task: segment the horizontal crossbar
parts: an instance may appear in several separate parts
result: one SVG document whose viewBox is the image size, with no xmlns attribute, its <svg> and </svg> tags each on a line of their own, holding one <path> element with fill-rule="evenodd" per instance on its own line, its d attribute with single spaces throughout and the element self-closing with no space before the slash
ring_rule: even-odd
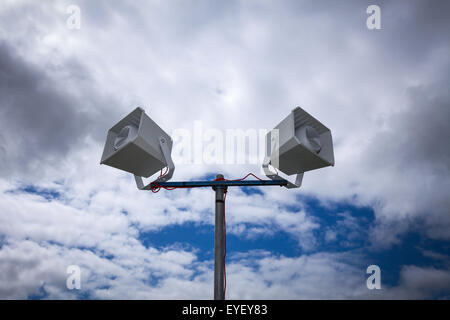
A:
<svg viewBox="0 0 450 320">
<path fill-rule="evenodd" d="M 224 180 L 219 180 L 217 181 L 192 181 L 170 182 L 172 181 L 166 182 L 160 182 L 156 184 L 162 187 L 184 187 L 188 188 L 203 187 L 224 187 L 237 186 L 241 187 L 258 186 L 286 186 L 288 182 L 285 180 L 250 180 L 236 181 L 228 180 L 230 181 Z"/>
</svg>

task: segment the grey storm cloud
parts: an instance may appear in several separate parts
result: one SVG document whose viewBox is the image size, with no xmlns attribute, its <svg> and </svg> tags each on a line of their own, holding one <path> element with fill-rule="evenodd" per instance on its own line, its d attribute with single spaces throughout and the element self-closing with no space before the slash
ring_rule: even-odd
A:
<svg viewBox="0 0 450 320">
<path fill-rule="evenodd" d="M 422 86 L 409 88 L 407 94 L 410 106 L 407 110 L 395 114 L 390 121 L 390 127 L 392 131 L 380 134 L 376 145 L 376 149 L 379 154 L 383 155 L 385 163 L 395 164 L 402 171 L 402 166 L 412 168 L 419 166 L 434 167 L 443 173 L 450 174 L 450 150 L 447 139 L 450 135 L 450 127 L 449 123 L 450 115 L 450 94 L 448 90 L 448 86 L 450 79 L 446 78 L 432 86 Z M 450 66 L 447 71 L 450 72 Z"/>
<path fill-rule="evenodd" d="M 316 80 L 332 83 L 316 99 L 316 105 L 334 103 L 321 115 L 327 115 L 337 142 L 348 139 L 347 128 L 363 131 L 367 113 L 374 113 L 369 94 L 390 96 L 396 92 L 382 92 L 388 88 L 383 81 L 401 82 L 415 70 L 424 70 L 423 75 L 406 93 L 410 100 L 404 111 L 395 112 L 396 105 L 391 105 L 393 115 L 386 121 L 389 131 L 376 133 L 363 159 L 367 171 L 383 171 L 385 179 L 377 182 L 401 190 L 406 184 L 402 197 L 386 196 L 385 188 L 376 196 L 396 201 L 419 201 L 417 194 L 424 194 L 424 199 L 417 208 L 446 213 L 446 188 L 430 188 L 426 194 L 419 189 L 421 181 L 411 175 L 425 166 L 427 175 L 437 181 L 436 172 L 442 177 L 448 177 L 448 149 L 441 146 L 450 134 L 445 121 L 448 117 L 448 78 L 441 75 L 448 72 L 448 41 L 444 31 L 450 28 L 446 13 L 450 7 L 449 1 L 439 1 L 432 4 L 425 1 L 380 1 L 383 31 L 370 31 L 365 28 L 366 8 L 372 2 L 282 1 L 278 6 L 259 6 L 253 3 L 234 1 L 225 6 L 220 2 L 173 2 L 159 8 L 146 2 L 121 1 L 113 6 L 107 1 L 78 1 L 82 11 L 82 32 L 94 31 L 93 36 L 123 23 L 123 28 L 113 29 L 125 33 L 135 31 L 129 43 L 102 48 L 100 40 L 96 53 L 128 47 L 122 54 L 129 58 L 124 71 L 133 70 L 133 54 L 140 58 L 139 46 L 148 41 L 150 56 L 143 67 L 164 73 L 166 67 L 173 67 L 173 73 L 181 80 L 172 86 L 153 74 L 145 78 L 152 96 L 176 106 L 177 98 L 169 101 L 167 97 L 188 95 L 198 114 L 222 112 L 203 102 L 210 98 L 205 91 L 204 80 L 199 75 L 210 66 L 202 64 L 187 70 L 181 53 L 191 50 L 209 59 L 217 52 L 230 52 L 230 68 L 240 69 L 238 86 L 243 83 L 251 104 L 259 107 L 242 107 L 242 114 L 251 108 L 262 117 L 238 117 L 232 112 L 224 113 L 235 121 L 254 121 L 259 124 L 270 104 L 285 103 L 288 95 L 297 97 L 303 83 L 314 82 L 315 73 L 324 75 Z M 67 59 L 56 65 L 39 65 L 28 60 L 25 53 L 10 40 L 0 43 L 0 158 L 2 175 L 10 176 L 22 171 L 56 165 L 89 137 L 101 143 L 109 126 L 122 116 L 114 98 L 100 93 L 108 89 L 109 83 L 98 84 L 91 77 L 93 65 L 85 66 L 77 58 Z M 268 28 L 263 29 L 270 41 L 261 41 L 263 50 L 257 52 L 242 37 L 240 26 L 252 21 L 267 22 Z M 30 13 L 42 25 L 49 13 L 28 2 L 29 9 L 14 9 L 5 17 L 4 28 L 11 33 L 21 25 L 16 19 L 22 11 Z M 208 36 L 222 41 L 212 43 L 223 47 L 214 47 L 209 55 L 195 46 Z M 167 107 L 167 114 L 184 114 L 173 108 Z M 80 57 L 89 60 L 89 54 L 80 49 Z M 160 57 L 174 55 L 167 62 Z M 335 96 L 345 96 L 342 101 L 336 101 Z M 271 111 L 266 114 L 280 114 L 279 110 Z M 341 166 L 337 160 L 336 173 Z M 361 119 L 349 121 L 354 116 Z"/>
<path fill-rule="evenodd" d="M 89 73 L 77 61 L 69 61 L 63 66 L 70 76 L 61 79 L 52 75 L 58 71 L 49 66 L 45 67 L 35 65 L 25 60 L 15 48 L 4 42 L 0 42 L 0 143 L 0 160 L 2 164 L 0 170 L 5 176 L 43 167 L 57 165 L 71 149 L 78 146 L 88 136 L 101 140 L 109 123 L 106 119 L 115 114 L 114 108 L 115 100 L 97 95 L 89 86 L 93 84 L 89 77 Z M 73 95 L 72 91 L 77 91 L 82 94 Z"/>
<path fill-rule="evenodd" d="M 372 141 L 365 157 L 367 171 L 373 174 L 374 184 L 379 185 L 381 190 L 386 194 L 384 206 L 388 212 L 391 203 L 396 203 L 395 210 L 403 208 L 398 216 L 403 218 L 396 221 L 388 220 L 388 224 L 377 228 L 378 238 L 383 237 L 387 241 L 392 235 L 412 230 L 426 230 L 427 235 L 433 238 L 444 239 L 450 239 L 450 192 L 450 149 L 447 144 L 450 137 L 450 95 L 448 91 L 449 78 L 446 77 L 428 86 L 412 87 L 407 90 L 408 108 L 397 113 L 387 120 L 387 129 L 377 135 Z"/>
<path fill-rule="evenodd" d="M 271 2 L 249 1 L 80 1 L 68 2 L 28 1 L 0 4 L 0 186 L 9 191 L 17 178 L 51 167 L 56 167 L 56 175 L 45 175 L 43 180 L 28 178 L 24 183 L 38 185 L 66 175 L 58 165 L 65 160 L 74 171 L 60 192 L 74 200 L 63 205 L 59 201 L 39 202 L 35 197 L 7 192 L 1 193 L 0 216 L 5 235 L 0 240 L 0 268 L 7 288 L 0 288 L 0 297 L 24 297 L 41 286 L 40 281 L 65 270 L 66 256 L 76 253 L 76 246 L 86 247 L 85 242 L 123 256 L 124 265 L 130 265 L 129 257 L 142 258 L 147 254 L 131 226 L 151 228 L 189 221 L 206 221 L 205 217 L 186 217 L 209 210 L 208 202 L 176 193 L 181 206 L 173 206 L 174 198 L 151 198 L 135 190 L 98 163 L 107 129 L 133 107 L 129 102 L 139 101 L 169 128 L 187 127 L 198 118 L 212 127 L 227 126 L 256 127 L 273 126 L 289 109 L 295 100 L 332 129 L 336 150 L 336 166 L 307 176 L 300 192 L 311 192 L 321 200 L 360 201 L 375 208 L 376 218 L 371 233 L 374 243 L 398 243 L 403 233 L 418 231 L 433 239 L 448 240 L 450 236 L 450 149 L 447 144 L 450 137 L 450 97 L 448 90 L 450 67 L 450 49 L 448 40 L 450 1 L 283 1 Z M 410 266 L 402 270 L 399 296 L 424 298 L 449 287 L 449 265 L 443 270 Z M 65 27 L 65 5 L 81 6 L 82 29 L 73 32 Z M 366 7 L 371 4 L 380 5 L 382 30 L 367 30 L 366 25 Z M 312 277 L 310 297 L 325 291 L 322 271 Z M 277 204 L 295 197 L 295 192 L 260 196 Z M 115 260 L 96 265 L 95 254 L 85 255 L 92 270 L 103 270 Z M 173 218 L 165 212 L 168 207 L 185 207 L 187 202 L 197 204 L 185 212 L 173 211 Z M 360 279 L 358 275 L 345 290 L 350 297 Z M 310 270 L 330 265 L 330 259 L 320 259 Z M 45 248 L 45 241 L 54 242 L 59 237 L 64 245 Z M 345 234 L 359 227 L 346 221 Z M 129 236 L 135 246 L 127 247 L 122 235 Z M 134 287 L 123 291 L 135 298 L 136 285 L 133 281 Z M 290 225 L 291 214 L 276 223 Z M 91 138 L 96 146 L 83 148 L 83 143 Z M 139 270 L 145 263 L 138 259 L 132 264 Z M 329 240 L 333 242 L 333 235 L 342 231 L 329 229 Z M 278 278 L 281 268 L 267 273 Z M 339 297 L 341 292 L 332 291 L 326 296 Z M 246 218 L 250 210 L 242 210 L 239 216 Z M 353 262 L 336 268 L 354 268 Z M 76 158 L 69 157 L 74 150 L 80 151 Z M 302 288 L 303 279 L 293 286 Z M 113 219 L 106 224 L 100 217 Z M 250 272 L 248 283 L 255 283 Z M 72 206 L 82 208 L 74 214 Z M 299 296 L 288 291 L 287 296 Z"/>
</svg>

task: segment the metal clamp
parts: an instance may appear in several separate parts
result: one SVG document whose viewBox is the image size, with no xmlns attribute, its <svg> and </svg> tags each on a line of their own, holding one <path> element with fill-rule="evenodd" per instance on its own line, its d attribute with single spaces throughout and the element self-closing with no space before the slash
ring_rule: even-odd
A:
<svg viewBox="0 0 450 320">
<path fill-rule="evenodd" d="M 164 137 L 160 137 L 159 140 L 161 150 L 166 164 L 168 169 L 167 173 L 146 186 L 145 187 L 143 181 L 142 177 L 134 175 L 137 187 L 140 190 L 150 190 L 151 188 L 151 183 L 165 182 L 171 179 L 173 175 L 175 168 L 174 164 L 171 158 L 171 155 L 170 150 L 167 143 L 167 139 Z"/>
<path fill-rule="evenodd" d="M 301 186 L 303 178 L 303 173 L 297 174 L 296 177 L 295 182 L 292 182 L 280 176 L 275 172 L 272 172 L 269 167 L 271 163 L 270 157 L 265 156 L 262 166 L 262 167 L 266 176 L 272 180 L 283 180 L 287 181 L 287 185 L 285 187 L 289 189 L 294 188 L 298 188 Z"/>
</svg>

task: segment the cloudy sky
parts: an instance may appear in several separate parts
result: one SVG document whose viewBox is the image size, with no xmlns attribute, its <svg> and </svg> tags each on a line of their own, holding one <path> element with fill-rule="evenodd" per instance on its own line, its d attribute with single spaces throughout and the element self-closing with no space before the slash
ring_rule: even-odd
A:
<svg viewBox="0 0 450 320">
<path fill-rule="evenodd" d="M 107 299 L 212 299 L 213 271 L 214 194 L 211 190 L 137 191 L 132 175 L 99 164 L 107 129 L 139 105 L 170 134 L 180 129 L 193 133 L 195 124 L 221 131 L 272 128 L 296 106 L 301 106 L 332 130 L 337 165 L 305 174 L 302 189 L 268 188 L 230 189 L 227 198 L 227 299 L 317 299 L 391 298 L 430 299 L 450 298 L 450 104 L 449 82 L 450 72 L 450 1 L 277 1 L 259 0 L 225 1 L 105 1 L 43 1 L 3 0 L 0 5 L 0 299 Z M 258 164 L 186 163 L 177 164 L 173 180 L 211 179 L 219 172 L 230 178 L 239 178 L 250 172 L 261 175 Z M 81 271 L 81 290 L 69 290 L 66 286 L 67 266 L 78 265 Z M 368 5 L 375 4 L 381 8 L 381 30 L 370 30 L 366 25 Z M 366 267 L 375 264 L 381 268 L 381 290 L 368 290 Z M 74 25 L 73 9 L 79 9 L 80 25 Z"/>
</svg>

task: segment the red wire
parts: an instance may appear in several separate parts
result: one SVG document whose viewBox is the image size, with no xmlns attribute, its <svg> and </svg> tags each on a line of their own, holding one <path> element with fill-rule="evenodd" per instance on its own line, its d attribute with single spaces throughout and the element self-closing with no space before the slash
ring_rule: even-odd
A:
<svg viewBox="0 0 450 320">
<path fill-rule="evenodd" d="M 245 180 L 248 176 L 252 176 L 257 179 L 261 181 L 263 180 L 261 179 L 252 173 L 248 173 L 246 176 L 240 179 L 231 180 L 223 178 L 217 178 L 213 180 L 216 181 L 240 181 Z"/>
<path fill-rule="evenodd" d="M 167 190 L 173 190 L 177 188 L 190 188 L 188 187 L 165 187 L 160 185 L 156 182 L 152 182 L 151 184 L 150 182 L 150 190 L 154 193 L 155 193 L 159 192 L 161 188 L 163 188 Z M 162 168 L 159 176 L 158 179 L 162 177 L 167 174 L 168 170 L 168 167 L 166 167 L 164 173 Z"/>
<path fill-rule="evenodd" d="M 178 187 L 167 187 L 159 185 L 157 182 L 154 182 L 150 183 L 150 190 L 154 193 L 155 193 L 159 192 L 162 187 L 166 190 L 172 190 L 180 188 L 193 188 L 191 187 L 186 187 L 182 186 Z M 263 180 L 261 179 L 252 173 L 248 173 L 246 176 L 240 179 L 230 180 L 223 178 L 214 179 L 214 181 L 241 181 L 246 179 L 247 177 L 252 176 L 257 179 L 261 181 Z M 158 178 L 159 178 L 163 177 L 167 172 L 168 170 L 167 166 L 163 175 L 162 168 L 160 174 Z"/>
</svg>

